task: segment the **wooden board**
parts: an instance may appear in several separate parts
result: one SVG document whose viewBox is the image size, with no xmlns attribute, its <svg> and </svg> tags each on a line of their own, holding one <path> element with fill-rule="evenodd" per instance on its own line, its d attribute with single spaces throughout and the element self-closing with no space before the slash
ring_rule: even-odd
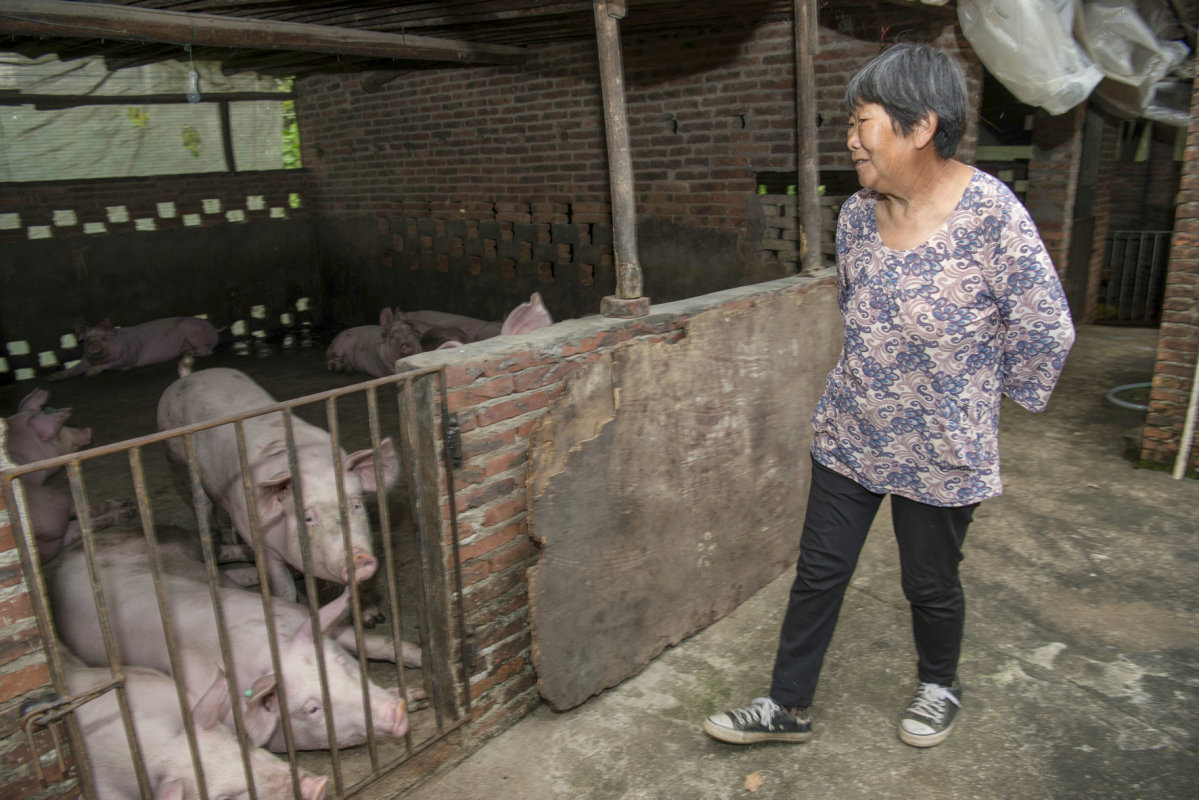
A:
<svg viewBox="0 0 1199 800">
<path fill-rule="evenodd" d="M 831 285 L 805 293 L 764 294 L 756 307 L 742 311 L 712 310 L 691 318 L 679 343 L 630 342 L 575 377 L 531 436 L 530 529 L 542 548 L 538 563 L 529 572 L 534 661 L 542 694 L 556 710 L 569 708 L 637 673 L 664 649 L 716 621 L 794 563 L 809 478 L 810 415 L 840 348 L 840 326 Z"/>
</svg>

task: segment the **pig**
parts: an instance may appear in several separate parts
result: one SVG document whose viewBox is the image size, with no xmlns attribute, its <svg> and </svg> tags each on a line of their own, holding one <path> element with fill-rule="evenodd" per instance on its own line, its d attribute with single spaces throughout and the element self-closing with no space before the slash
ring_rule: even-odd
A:
<svg viewBox="0 0 1199 800">
<path fill-rule="evenodd" d="M 174 681 L 159 671 L 128 665 L 122 669 L 130 714 L 155 800 L 200 800 L 201 796 Z M 73 711 L 89 758 L 95 790 L 101 800 L 139 797 L 140 791 L 115 689 L 86 702 Z M 238 738 L 218 721 L 223 708 L 230 706 L 225 678 L 220 673 L 203 694 L 190 696 L 194 736 L 204 778 L 207 798 L 229 798 L 250 796 Z M 295 796 L 288 762 L 254 747 L 248 751 L 256 796 L 265 800 L 292 800 Z M 67 686 L 73 694 L 81 694 L 112 681 L 108 668 L 88 668 L 65 653 Z M 301 797 L 305 800 L 322 800 L 329 779 L 298 769 Z"/>
<path fill-rule="evenodd" d="M 397 309 L 384 308 L 380 313 L 380 324 L 354 327 L 340 332 L 332 341 L 326 352 L 326 366 L 332 372 L 361 372 L 377 377 L 395 374 L 395 363 L 398 359 L 421 351 L 418 332 L 412 326 L 407 315 Z"/>
<path fill-rule="evenodd" d="M 39 484 L 23 484 L 26 503 L 39 557 L 44 564 L 82 536 L 81 524 L 77 518 L 75 505 L 71 495 L 59 489 Z M 130 501 L 110 500 L 103 504 L 91 507 L 90 515 L 93 528 L 97 530 L 132 519 L 136 514 L 136 507 Z"/>
<path fill-rule="evenodd" d="M 296 487 L 289 468 L 283 414 L 276 412 L 249 418 L 244 424 L 247 460 L 255 490 L 255 508 L 263 542 L 271 593 L 292 601 L 297 595 L 290 568 L 305 569 L 300 549 L 299 521 L 292 493 Z M 316 578 L 344 584 L 350 581 L 331 442 L 329 432 L 292 416 L 305 526 L 311 551 L 311 571 Z M 226 367 L 184 374 L 164 391 L 158 406 L 157 422 L 162 431 L 275 404 L 275 399 L 243 372 Z M 253 542 L 234 428 L 231 423 L 199 432 L 193 435 L 200 478 L 207 498 L 228 513 L 235 531 L 248 545 Z M 370 448 L 342 455 L 341 479 L 350 513 L 347 520 L 354 579 L 361 582 L 371 577 L 378 566 L 362 492 L 376 492 L 374 454 Z M 394 487 L 399 477 L 398 457 L 391 438 L 384 439 L 380 445 L 384 486 Z M 167 439 L 168 457 L 181 466 L 187 463 L 183 437 Z M 183 364 L 180 373 L 189 372 Z"/>
<path fill-rule="evenodd" d="M 380 324 L 350 328 L 338 334 L 326 351 L 326 365 L 329 370 L 343 372 L 362 372 L 377 377 L 395 374 L 395 361 L 410 355 L 458 346 L 499 336 L 526 333 L 553 323 L 539 293 L 534 292 L 530 299 L 510 312 L 502 322 L 490 322 L 466 316 L 433 310 L 421 310 L 405 314 L 402 310 L 385 308 L 381 311 Z"/>
<path fill-rule="evenodd" d="M 45 404 L 49 395 L 45 390 L 35 389 L 20 401 L 17 413 L 6 419 L 8 454 L 15 464 L 25 464 L 75 452 L 92 443 L 92 428 L 80 428 L 64 425 L 73 410 L 49 408 Z M 42 484 L 54 471 L 48 469 L 24 474 L 21 479 L 28 485 L 33 483 Z"/>
<path fill-rule="evenodd" d="M 528 301 L 519 305 L 505 316 L 503 322 L 488 322 L 474 318 L 437 311 L 425 310 L 411 312 L 408 316 L 409 323 L 423 336 L 431 330 L 438 330 L 443 341 L 455 339 L 447 333 L 457 330 L 463 334 L 462 343 L 480 341 L 502 335 L 513 335 L 532 331 L 552 324 L 552 319 L 539 293 L 535 291 Z"/>
<path fill-rule="evenodd" d="M 347 747 L 367 742 L 368 734 L 362 684 L 364 679 L 374 735 L 401 738 L 408 731 L 407 704 L 396 689 L 385 690 L 362 675 L 358 659 L 345 648 L 355 648 L 355 631 L 342 623 L 349 597 L 348 591 L 319 610 L 318 630 L 313 629 L 307 605 L 270 598 L 282 676 L 274 672 L 262 596 L 236 586 L 222 585 L 215 590 L 228 634 L 235 682 L 248 740 L 276 752 L 286 752 L 278 689 L 282 682 L 295 746 L 299 749 L 323 749 L 331 746 L 320 685 L 317 649 L 323 653 L 337 747 Z M 141 531 L 114 528 L 94 538 L 96 569 L 101 584 L 120 661 L 173 674 L 146 541 Z M 161 582 L 174 629 L 180 673 L 175 675 L 189 692 L 202 696 L 223 664 L 218 626 L 205 564 L 195 556 L 195 539 L 182 532 L 160 527 Z M 77 545 L 64 552 L 47 579 L 50 599 L 60 638 L 81 660 L 94 667 L 108 664 L 83 548 Z M 395 660 L 394 644 L 389 637 L 369 633 L 364 638 L 367 657 Z M 403 641 L 401 657 L 409 666 L 420 666 L 420 647 Z M 234 727 L 233 709 L 228 706 L 220 717 L 226 726 Z M 410 689 L 407 700 L 422 698 L 423 691 Z"/>
<path fill-rule="evenodd" d="M 169 317 L 127 327 L 116 328 L 108 318 L 94 327 L 78 326 L 74 334 L 83 344 L 83 358 L 75 366 L 50 374 L 48 380 L 59 380 L 84 374 L 91 377 L 112 369 L 127 370 L 131 368 L 171 360 L 183 354 L 202 356 L 211 354 L 218 341 L 218 332 L 209 321 L 193 317 Z"/>
</svg>

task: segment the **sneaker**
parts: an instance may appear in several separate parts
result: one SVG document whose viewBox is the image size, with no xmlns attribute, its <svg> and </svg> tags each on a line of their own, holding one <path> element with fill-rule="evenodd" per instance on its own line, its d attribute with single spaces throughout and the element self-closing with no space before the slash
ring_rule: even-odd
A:
<svg viewBox="0 0 1199 800">
<path fill-rule="evenodd" d="M 756 698 L 750 706 L 732 710 L 708 717 L 703 724 L 704 731 L 715 739 L 732 744 L 746 744 L 771 741 L 792 742 L 803 742 L 812 737 L 811 716 L 807 709 L 801 709 L 797 716 L 767 697 Z"/>
<path fill-rule="evenodd" d="M 914 747 L 930 747 L 940 744 L 948 737 L 954 725 L 956 715 L 961 706 L 962 692 L 960 686 L 948 687 L 933 683 L 921 683 L 915 697 L 900 722 L 898 734 L 901 741 Z"/>
</svg>

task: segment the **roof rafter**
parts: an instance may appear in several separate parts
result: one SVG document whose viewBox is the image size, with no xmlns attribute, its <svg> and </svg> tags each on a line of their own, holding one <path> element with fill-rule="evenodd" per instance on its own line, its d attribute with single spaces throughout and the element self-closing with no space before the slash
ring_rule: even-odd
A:
<svg viewBox="0 0 1199 800">
<path fill-rule="evenodd" d="M 427 61 L 466 64 L 514 65 L 524 63 L 526 53 L 520 48 L 404 34 L 385 33 L 340 27 L 148 9 L 59 0 L 6 0 L 0 10 L 0 33 L 34 36 L 54 36 L 180 44 L 184 46 L 202 46 L 295 51 L 414 61 Z"/>
</svg>

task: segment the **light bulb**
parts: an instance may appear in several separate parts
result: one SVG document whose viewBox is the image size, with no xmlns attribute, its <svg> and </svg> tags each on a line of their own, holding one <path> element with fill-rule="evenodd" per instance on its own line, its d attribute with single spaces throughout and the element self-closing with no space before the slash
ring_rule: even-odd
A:
<svg viewBox="0 0 1199 800">
<path fill-rule="evenodd" d="M 189 103 L 198 103 L 201 99 L 198 84 L 199 78 L 199 74 L 196 69 L 191 69 L 189 73 L 188 84 L 188 90 L 186 94 L 186 98 Z"/>
</svg>

